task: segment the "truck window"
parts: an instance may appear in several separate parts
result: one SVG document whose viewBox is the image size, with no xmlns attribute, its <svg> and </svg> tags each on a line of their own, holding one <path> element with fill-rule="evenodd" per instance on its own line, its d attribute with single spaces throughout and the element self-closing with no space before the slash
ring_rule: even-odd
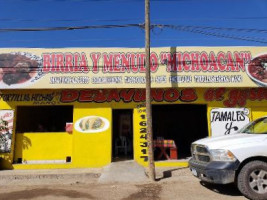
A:
<svg viewBox="0 0 267 200">
<path fill-rule="evenodd" d="M 267 118 L 263 118 L 259 119 L 253 122 L 248 126 L 244 129 L 242 131 L 243 133 L 254 134 L 267 134 Z"/>
</svg>

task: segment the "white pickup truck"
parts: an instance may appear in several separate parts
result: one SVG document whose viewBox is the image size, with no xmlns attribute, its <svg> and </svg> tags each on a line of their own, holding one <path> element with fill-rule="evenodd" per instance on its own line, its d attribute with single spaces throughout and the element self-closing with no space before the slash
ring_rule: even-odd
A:
<svg viewBox="0 0 267 200">
<path fill-rule="evenodd" d="M 267 200 L 267 115 L 266 117 L 260 118 L 250 123 L 240 130 L 235 134 L 223 136 L 201 139 L 192 143 L 191 149 L 192 157 L 189 162 L 189 167 L 194 175 L 202 180 L 202 181 L 219 184 L 236 183 L 239 189 L 243 195 L 250 199 L 257 200 Z"/>
</svg>

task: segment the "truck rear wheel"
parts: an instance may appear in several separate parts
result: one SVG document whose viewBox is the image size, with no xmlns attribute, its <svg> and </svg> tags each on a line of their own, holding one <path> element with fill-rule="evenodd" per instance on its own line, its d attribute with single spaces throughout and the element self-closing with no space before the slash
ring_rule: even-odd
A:
<svg viewBox="0 0 267 200">
<path fill-rule="evenodd" d="M 237 184 L 238 188 L 243 195 L 250 199 L 255 200 L 266 200 L 267 198 L 267 163 L 262 161 L 252 161 L 243 166 L 243 167 L 238 175 L 237 180 Z"/>
</svg>

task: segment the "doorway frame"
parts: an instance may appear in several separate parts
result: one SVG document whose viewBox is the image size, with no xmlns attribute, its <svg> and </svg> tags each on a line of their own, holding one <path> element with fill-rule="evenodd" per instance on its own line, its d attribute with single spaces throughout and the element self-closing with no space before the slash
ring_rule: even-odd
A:
<svg viewBox="0 0 267 200">
<path fill-rule="evenodd" d="M 132 132 L 132 158 L 130 159 L 125 159 L 128 160 L 134 160 L 135 158 L 134 144 L 135 142 L 134 125 L 134 109 L 132 108 L 112 108 L 112 126 L 111 143 L 111 162 L 117 162 L 113 159 L 115 158 L 114 154 L 115 152 L 114 153 L 115 148 L 114 139 L 115 139 L 114 136 L 114 117 L 113 119 L 114 115 L 113 116 L 114 112 L 114 111 L 118 111 L 118 110 L 122 111 L 123 110 L 127 110 L 131 112 L 131 124 L 132 128 L 131 126 Z"/>
</svg>

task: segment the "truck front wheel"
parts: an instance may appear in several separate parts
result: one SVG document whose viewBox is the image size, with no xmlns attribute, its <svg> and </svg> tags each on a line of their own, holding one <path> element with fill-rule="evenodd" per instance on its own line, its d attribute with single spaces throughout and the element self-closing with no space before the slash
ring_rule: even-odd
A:
<svg viewBox="0 0 267 200">
<path fill-rule="evenodd" d="M 243 195 L 250 199 L 255 200 L 266 200 L 267 198 L 267 163 L 262 161 L 252 161 L 243 166 L 243 167 L 238 175 L 237 180 L 237 184 L 238 188 Z"/>
</svg>

